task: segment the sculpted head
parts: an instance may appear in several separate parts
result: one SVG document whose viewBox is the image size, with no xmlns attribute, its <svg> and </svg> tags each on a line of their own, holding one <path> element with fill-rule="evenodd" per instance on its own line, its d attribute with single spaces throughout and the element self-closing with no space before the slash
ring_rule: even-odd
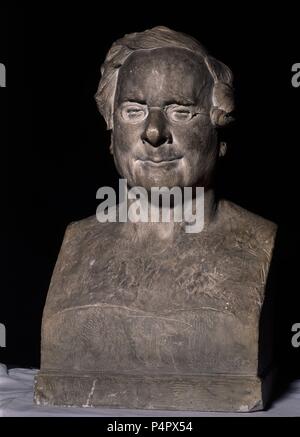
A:
<svg viewBox="0 0 300 437">
<path fill-rule="evenodd" d="M 157 27 L 141 33 L 135 33 L 127 35 L 113 44 L 101 69 L 102 77 L 95 97 L 100 111 L 111 131 L 111 148 L 117 169 L 122 177 L 127 179 L 130 186 L 142 186 L 148 189 L 155 186 L 179 187 L 199 185 L 206 187 L 210 185 L 218 158 L 222 153 L 218 136 L 218 129 L 229 124 L 232 119 L 231 114 L 234 108 L 231 71 L 224 64 L 209 56 L 204 48 L 193 38 L 163 27 Z"/>
</svg>

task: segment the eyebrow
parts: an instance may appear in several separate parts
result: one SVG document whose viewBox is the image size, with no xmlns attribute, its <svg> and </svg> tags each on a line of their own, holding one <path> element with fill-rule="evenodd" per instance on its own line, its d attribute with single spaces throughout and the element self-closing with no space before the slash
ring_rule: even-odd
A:
<svg viewBox="0 0 300 437">
<path fill-rule="evenodd" d="M 145 105 L 147 104 L 145 100 L 140 99 L 136 98 L 135 99 L 131 98 L 125 98 L 124 100 L 123 98 L 123 103 L 127 102 L 136 103 L 142 104 Z"/>
<path fill-rule="evenodd" d="M 175 104 L 183 106 L 190 106 L 195 105 L 195 102 L 192 100 L 185 98 L 180 99 L 182 100 L 173 100 L 167 101 L 165 102 L 165 106 L 169 106 L 170 105 Z"/>
<path fill-rule="evenodd" d="M 182 106 L 194 106 L 195 104 L 195 102 L 189 99 L 185 99 L 185 98 L 181 100 L 169 100 L 164 102 L 163 106 L 168 106 L 174 104 Z M 133 99 L 134 98 L 125 98 L 123 101 L 123 103 L 127 102 L 136 103 L 144 105 L 147 105 L 147 102 L 145 100 L 137 98 Z"/>
</svg>

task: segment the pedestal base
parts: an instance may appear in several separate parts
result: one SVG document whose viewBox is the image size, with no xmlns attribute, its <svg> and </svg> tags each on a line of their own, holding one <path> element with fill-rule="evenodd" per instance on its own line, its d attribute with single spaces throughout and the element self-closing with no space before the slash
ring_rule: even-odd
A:
<svg viewBox="0 0 300 437">
<path fill-rule="evenodd" d="M 263 409 L 265 402 L 261 381 L 257 376 L 221 374 L 181 375 L 176 374 L 158 375 L 111 374 L 105 373 L 85 374 L 62 374 L 57 372 L 41 371 L 35 379 L 35 402 L 40 405 L 50 405 L 96 407 L 97 406 L 117 407 L 137 409 L 220 411 L 226 411 L 249 412 Z"/>
</svg>

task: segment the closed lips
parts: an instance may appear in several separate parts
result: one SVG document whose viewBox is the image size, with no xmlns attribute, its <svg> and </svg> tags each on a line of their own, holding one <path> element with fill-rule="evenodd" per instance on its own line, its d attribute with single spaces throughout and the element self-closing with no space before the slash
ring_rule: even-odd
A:
<svg viewBox="0 0 300 437">
<path fill-rule="evenodd" d="M 183 157 L 181 156 L 177 157 L 173 157 L 165 159 L 159 158 L 155 158 L 151 159 L 147 158 L 138 158 L 137 160 L 144 162 L 148 162 L 157 164 L 162 163 L 169 162 L 181 159 Z"/>
</svg>

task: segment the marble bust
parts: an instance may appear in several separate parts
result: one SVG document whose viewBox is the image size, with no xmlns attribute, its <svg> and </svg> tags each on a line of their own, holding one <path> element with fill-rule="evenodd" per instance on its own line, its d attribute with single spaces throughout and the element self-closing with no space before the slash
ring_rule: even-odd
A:
<svg viewBox="0 0 300 437">
<path fill-rule="evenodd" d="M 265 407 L 272 370 L 272 355 L 267 353 L 260 364 L 260 320 L 265 298 L 266 286 L 276 232 L 276 225 L 228 201 L 217 199 L 215 192 L 215 173 L 217 162 L 226 151 L 226 145 L 218 139 L 220 130 L 231 122 L 234 108 L 232 74 L 229 68 L 209 55 L 200 43 L 191 37 L 164 27 L 157 27 L 144 32 L 129 34 L 113 44 L 101 69 L 102 76 L 96 96 L 97 105 L 111 132 L 110 149 L 120 176 L 127 179 L 128 187 L 141 186 L 149 190 L 154 186 L 204 187 L 204 227 L 200 233 L 185 233 L 185 222 L 153 223 L 111 222 L 99 223 L 95 216 L 70 224 L 67 229 L 51 282 L 43 315 L 41 367 L 35 386 L 35 401 L 39 404 L 215 411 L 253 411 Z"/>
</svg>

